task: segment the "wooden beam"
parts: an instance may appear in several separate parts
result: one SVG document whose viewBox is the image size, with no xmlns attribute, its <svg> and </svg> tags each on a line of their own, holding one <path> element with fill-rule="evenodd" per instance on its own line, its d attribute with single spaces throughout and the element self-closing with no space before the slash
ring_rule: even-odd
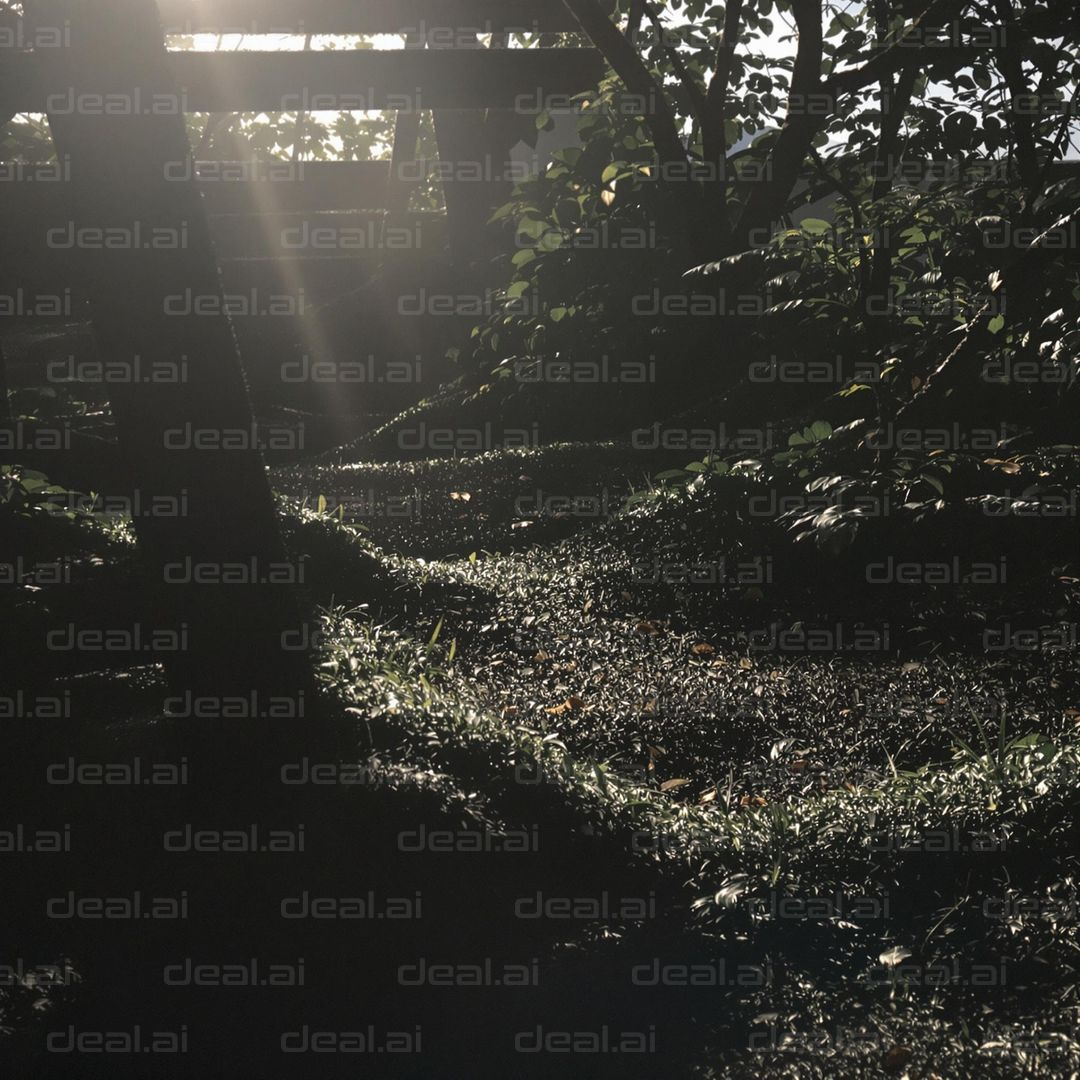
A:
<svg viewBox="0 0 1080 1080">
<path fill-rule="evenodd" d="M 16 112 L 46 112 L 56 116 L 159 115 L 180 112 L 338 111 L 508 108 L 526 112 L 548 107 L 566 107 L 569 98 L 595 85 L 603 71 L 603 61 L 595 49 L 442 50 L 355 50 L 303 52 L 169 52 L 169 82 L 181 88 L 177 94 L 158 92 L 122 83 L 122 68 L 98 73 L 75 92 L 64 56 L 48 55 L 45 50 L 11 57 L 11 87 Z"/>
<path fill-rule="evenodd" d="M 194 174 L 205 210 L 211 215 L 245 213 L 374 210 L 384 208 L 391 164 L 386 161 L 294 162 L 279 160 L 259 160 L 192 163 L 188 160 L 170 163 L 168 179 L 182 183 Z M 4 198 L 0 202 L 0 245 L 4 236 L 25 228 L 27 220 L 62 217 L 71 211 L 72 190 L 61 166 L 27 167 L 32 176 L 3 183 Z"/>
<path fill-rule="evenodd" d="M 560 0 L 159 0 L 160 17 L 167 32 L 187 34 L 195 32 L 261 34 L 269 33 L 318 34 L 349 33 L 367 34 L 450 33 L 461 29 L 475 33 L 487 33 L 504 29 L 513 32 L 573 31 L 578 28 Z"/>
<path fill-rule="evenodd" d="M 446 248 L 445 216 L 435 212 L 397 214 L 392 225 L 380 211 L 333 212 L 313 211 L 285 214 L 230 214 L 209 216 L 211 235 L 220 258 L 269 257 L 274 258 L 331 257 L 369 258 L 377 262 L 404 252 L 441 254 Z"/>
</svg>

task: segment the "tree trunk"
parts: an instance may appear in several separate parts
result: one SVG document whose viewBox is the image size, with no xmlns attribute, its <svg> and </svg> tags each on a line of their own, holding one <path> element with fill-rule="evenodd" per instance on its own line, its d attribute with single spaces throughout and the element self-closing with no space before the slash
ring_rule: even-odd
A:
<svg viewBox="0 0 1080 1080">
<path fill-rule="evenodd" d="M 232 328 L 224 309 L 216 259 L 189 160 L 182 99 L 169 81 L 161 29 L 154 0 L 113 0 L 101 5 L 69 0 L 37 0 L 36 14 L 70 27 L 70 45 L 56 71 L 57 89 L 88 105 L 48 116 L 58 151 L 68 161 L 74 194 L 73 257 L 85 263 L 99 348 L 105 361 L 127 364 L 130 377 L 113 385 L 111 400 L 122 446 L 144 506 L 152 500 L 173 499 L 179 515 L 134 518 L 146 572 L 148 609 L 159 618 L 148 630 L 172 630 L 183 648 L 159 651 L 175 694 L 216 699 L 259 695 L 258 718 L 268 697 L 281 698 L 281 714 L 314 711 L 312 677 L 293 585 L 303 571 L 287 561 L 261 451 L 298 441 L 297 433 L 254 424 Z M 166 298 L 189 292 L 222 314 L 167 315 Z M 98 94 L 110 94 L 108 112 L 92 104 Z M 232 577 L 242 584 L 198 583 L 196 574 L 211 582 Z"/>
</svg>

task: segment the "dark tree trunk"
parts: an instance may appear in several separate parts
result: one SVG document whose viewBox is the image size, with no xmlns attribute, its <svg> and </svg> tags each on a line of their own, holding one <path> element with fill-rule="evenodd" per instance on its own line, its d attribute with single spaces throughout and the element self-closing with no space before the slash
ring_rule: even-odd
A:
<svg viewBox="0 0 1080 1080">
<path fill-rule="evenodd" d="M 70 44 L 55 75 L 64 94 L 110 94 L 114 112 L 92 107 L 48 116 L 59 154 L 68 160 L 74 193 L 74 230 L 116 230 L 105 234 L 76 232 L 74 255 L 88 271 L 96 336 L 104 360 L 129 364 L 130 379 L 113 385 L 112 402 L 122 447 L 143 501 L 173 498 L 182 515 L 136 518 L 135 525 L 146 570 L 148 610 L 158 613 L 160 629 L 186 630 L 186 650 L 160 652 L 175 692 L 217 698 L 257 694 L 292 699 L 307 715 L 314 707 L 309 657 L 300 644 L 300 613 L 292 585 L 273 583 L 297 574 L 287 563 L 260 447 L 282 445 L 297 436 L 254 424 L 231 324 L 225 314 L 166 315 L 166 296 L 222 296 L 217 264 L 195 181 L 168 178 L 192 172 L 180 166 L 191 155 L 183 121 L 183 102 L 168 78 L 161 27 L 153 0 L 112 0 L 98 5 L 66 0 L 38 0 L 35 14 L 70 26 Z M 238 566 L 256 567 L 248 584 L 196 584 L 189 579 L 199 566 L 211 577 Z M 126 247 L 101 247 L 101 236 L 131 239 Z"/>
</svg>

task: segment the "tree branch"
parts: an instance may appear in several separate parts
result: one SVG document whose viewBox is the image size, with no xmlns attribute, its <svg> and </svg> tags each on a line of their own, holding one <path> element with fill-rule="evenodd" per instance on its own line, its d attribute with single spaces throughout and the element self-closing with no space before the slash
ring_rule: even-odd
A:
<svg viewBox="0 0 1080 1080">
<path fill-rule="evenodd" d="M 708 86 L 706 97 L 706 112 L 702 124 L 703 152 L 705 160 L 716 167 L 718 176 L 726 155 L 727 146 L 725 129 L 726 115 L 726 101 L 741 24 L 741 18 L 744 0 L 728 0 L 722 37 L 717 49 L 714 72 Z"/>
<path fill-rule="evenodd" d="M 765 180 L 754 187 L 737 227 L 738 246 L 746 247 L 756 231 L 768 227 L 779 214 L 781 206 L 793 188 L 816 134 L 826 119 L 804 106 L 810 97 L 820 91 L 823 50 L 822 0 L 792 0 L 798 35 L 798 46 L 793 68 L 788 112 L 768 159 L 768 168 Z M 801 101 L 802 106 L 793 106 L 792 101 Z"/>
<path fill-rule="evenodd" d="M 676 49 L 669 46 L 664 40 L 664 29 L 650 4 L 646 2 L 644 8 L 663 48 L 690 100 L 692 113 L 702 124 L 707 107 L 705 94 L 686 68 Z"/>
<path fill-rule="evenodd" d="M 883 49 L 859 67 L 833 74 L 823 81 L 822 91 L 834 97 L 861 89 L 873 82 L 878 82 L 909 66 L 920 68 L 927 62 L 948 57 L 955 61 L 955 70 L 985 55 L 986 49 L 976 46 L 964 46 L 916 45 L 923 39 L 926 29 L 942 24 L 942 20 L 955 6 L 955 0 L 934 0 L 892 44 Z"/>
<path fill-rule="evenodd" d="M 965 360 L 977 360 L 985 354 L 985 347 L 990 339 L 987 316 L 995 313 L 997 296 L 990 297 L 967 324 L 961 340 L 928 377 L 919 390 L 897 413 L 896 421 L 918 422 L 924 414 L 926 406 L 943 393 L 958 387 L 966 370 Z M 1080 207 L 1058 219 L 1035 238 L 1002 273 L 994 293 L 1023 292 L 1042 287 L 1038 273 L 1038 264 L 1058 257 L 1061 253 L 1060 236 L 1069 234 L 1080 219 Z M 1009 309 L 1014 306 L 1010 296 Z"/>
<path fill-rule="evenodd" d="M 1018 36 L 1020 32 L 1010 0 L 995 0 L 995 6 L 1004 34 L 1002 45 L 998 51 L 1001 70 L 1010 92 L 1011 104 L 1009 126 L 1014 134 L 1020 178 L 1025 192 L 1036 193 L 1040 175 L 1036 149 L 1034 130 L 1030 114 L 1017 107 L 1019 100 L 1030 93 L 1030 87 L 1023 72 Z"/>
<path fill-rule="evenodd" d="M 675 116 L 661 88 L 645 66 L 631 42 L 622 34 L 595 0 L 563 0 L 564 4 L 578 22 L 582 30 L 602 55 L 629 91 L 646 102 L 645 120 L 651 134 L 662 166 L 677 163 L 683 167 L 688 158 L 680 136 Z"/>
</svg>

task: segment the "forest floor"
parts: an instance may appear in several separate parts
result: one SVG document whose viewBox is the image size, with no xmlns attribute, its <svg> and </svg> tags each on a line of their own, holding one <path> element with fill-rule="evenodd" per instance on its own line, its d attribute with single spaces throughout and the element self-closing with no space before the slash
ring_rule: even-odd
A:
<svg viewBox="0 0 1080 1080">
<path fill-rule="evenodd" d="M 43 803 L 38 765 L 176 756 L 182 722 L 161 717 L 162 679 L 153 666 L 59 665 L 40 685 L 69 696 L 71 720 L 2 728 L 5 790 L 35 827 L 101 831 L 115 839 L 113 858 L 73 851 L 66 876 L 24 854 L 2 901 L 16 957 L 68 973 L 62 980 L 21 979 L 0 988 L 0 1028 L 19 1075 L 70 1074 L 71 1056 L 41 1053 L 43 1031 L 110 1030 L 117 1017 L 145 1016 L 145 1030 L 189 1024 L 192 1042 L 185 1059 L 80 1056 L 78 1076 L 355 1076 L 352 1053 L 280 1055 L 283 1032 L 385 1032 L 423 1030 L 422 1052 L 361 1059 L 369 1076 L 874 1076 L 947 1077 L 1066 1076 L 1080 1067 L 1077 1019 L 1080 704 L 1075 637 L 1055 648 L 979 650 L 971 642 L 1010 611 L 975 612 L 964 595 L 920 606 L 886 588 L 873 604 L 788 557 L 772 576 L 755 577 L 772 548 L 715 493 L 659 492 L 626 510 L 622 500 L 665 462 L 613 441 L 394 462 L 361 446 L 273 470 L 291 547 L 309 556 L 304 598 L 319 612 L 318 674 L 347 746 L 332 784 L 190 795 L 166 789 L 60 787 Z M 305 986 L 199 987 L 159 983 L 154 970 L 185 959 L 166 923 L 56 921 L 41 914 L 64 881 L 90 896 L 191 894 L 185 956 L 221 963 L 239 958 L 305 965 Z M 80 533 L 75 586 L 21 591 L 8 608 L 26 634 L 83 608 L 138 616 L 138 573 L 129 526 Z M 306 823 L 304 858 L 162 853 L 158 830 L 186 821 Z M 310 897 L 423 897 L 423 912 L 397 920 L 283 920 L 281 899 Z M 420 963 L 456 965 L 455 987 L 420 977 Z"/>
</svg>

